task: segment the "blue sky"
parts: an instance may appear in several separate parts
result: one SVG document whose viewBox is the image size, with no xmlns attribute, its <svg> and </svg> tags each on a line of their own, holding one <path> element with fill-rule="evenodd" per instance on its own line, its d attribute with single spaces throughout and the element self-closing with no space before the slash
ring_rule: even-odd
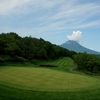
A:
<svg viewBox="0 0 100 100">
<path fill-rule="evenodd" d="M 99 44 L 100 40 L 100 0 L 0 0 L 0 33 L 5 32 L 15 32 L 21 36 L 23 37 L 28 36 L 30 36 L 40 38 L 40 37 L 51 42 L 51 43 L 59 45 L 65 42 L 70 39 L 78 41 L 80 44 L 84 46 L 100 52 L 100 48 Z"/>
</svg>

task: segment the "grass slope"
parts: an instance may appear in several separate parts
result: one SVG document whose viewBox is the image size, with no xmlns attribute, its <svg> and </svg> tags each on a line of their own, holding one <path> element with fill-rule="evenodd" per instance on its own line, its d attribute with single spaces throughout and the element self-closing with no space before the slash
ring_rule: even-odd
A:
<svg viewBox="0 0 100 100">
<path fill-rule="evenodd" d="M 93 88 L 98 86 L 99 88 L 100 81 L 98 79 L 84 76 L 83 75 L 73 74 L 61 72 L 56 71 L 48 69 L 42 68 L 28 68 L 24 67 L 26 68 L 20 67 L 10 67 L 8 68 L 9 67 L 2 69 L 2 71 L 0 73 L 0 82 L 1 84 L 15 87 L 24 89 L 46 91 L 61 91 L 59 92 L 66 91 L 71 91 L 75 90 L 76 92 L 76 88 L 78 90 L 85 88 L 89 88 L 93 87 Z"/>
<path fill-rule="evenodd" d="M 62 71 L 69 71 L 70 66 L 71 67 L 74 67 L 75 65 L 74 61 L 72 59 L 68 57 L 64 57 L 56 60 L 46 61 L 39 62 L 41 63 L 39 64 L 49 64 L 47 65 L 51 64 L 49 65 L 55 65 L 59 66 L 59 68 L 55 68 L 55 67 L 51 69 L 54 69 Z"/>
<path fill-rule="evenodd" d="M 0 100 L 100 100 L 100 89 L 94 89 L 83 91 L 82 90 L 74 92 L 58 92 L 38 91 L 27 90 L 15 88 L 10 87 L 6 86 L 0 85 Z"/>
<path fill-rule="evenodd" d="M 37 61 L 33 64 L 27 63 L 14 64 L 17 66 L 13 67 L 10 67 L 15 65 L 13 64 L 10 66 L 4 67 L 0 67 L 0 100 L 100 100 L 100 80 L 99 78 L 95 78 L 91 76 L 75 74 L 73 73 L 64 72 L 66 69 L 68 72 L 69 65 L 72 66 L 74 66 L 74 64 L 72 60 L 68 58 L 57 59 L 59 60 L 50 61 L 46 62 L 47 61 Z M 39 67 L 38 65 L 42 63 L 45 64 L 53 64 L 63 66 L 58 70 L 64 70 L 62 71 L 55 70 Z M 36 65 L 37 67 L 37 68 L 35 67 Z M 39 63 L 36 63 L 37 62 Z M 25 66 L 27 67 L 24 67 Z"/>
</svg>

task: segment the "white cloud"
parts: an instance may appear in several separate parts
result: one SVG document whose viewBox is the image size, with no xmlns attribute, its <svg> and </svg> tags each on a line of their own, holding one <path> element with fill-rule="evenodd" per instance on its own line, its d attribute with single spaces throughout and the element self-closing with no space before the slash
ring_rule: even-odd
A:
<svg viewBox="0 0 100 100">
<path fill-rule="evenodd" d="M 29 13 L 33 12 L 37 12 L 39 10 L 44 9 L 46 9 L 44 10 L 49 9 L 53 7 L 58 4 L 59 4 L 65 0 L 60 1 L 56 0 L 41 0 L 43 1 L 39 0 L 1 0 L 0 3 L 0 15 L 8 15 L 12 13 L 13 14 Z"/>
<path fill-rule="evenodd" d="M 73 40 L 77 42 L 79 42 L 81 38 L 82 32 L 78 31 L 73 31 L 72 35 L 67 35 L 67 37 L 69 40 Z"/>
<path fill-rule="evenodd" d="M 0 2 L 0 15 L 7 15 L 15 12 L 16 14 L 18 10 L 19 14 L 22 10 L 22 8 L 26 6 L 26 4 L 27 6 L 30 1 L 31 0 L 3 0 L 1 1 Z"/>
<path fill-rule="evenodd" d="M 96 15 L 100 16 L 100 8 L 99 4 L 95 2 L 79 3 L 78 1 L 80 0 L 0 0 L 0 15 L 5 15 L 7 16 L 1 18 L 0 16 L 1 22 L 3 18 L 6 20 L 9 20 L 9 23 L 6 22 L 8 21 L 2 22 L 0 23 L 4 23 L 0 25 L 0 26 L 5 28 L 9 26 L 11 30 L 11 28 L 12 28 L 11 32 L 15 27 L 17 31 L 18 30 L 25 30 L 25 32 L 29 32 L 29 30 L 34 30 L 34 33 L 39 34 L 44 33 L 48 34 L 47 33 L 51 34 L 59 30 L 59 32 L 65 31 L 69 29 L 73 30 L 75 29 L 91 27 L 98 26 L 100 25 L 100 20 L 95 18 Z M 20 27 L 19 23 L 25 23 Z M 11 14 L 11 18 L 9 18 L 7 17 L 8 15 L 10 16 Z M 29 26 L 28 28 L 26 27 L 25 26 L 25 25 Z M 22 19 L 18 19 L 20 18 L 20 15 Z M 9 24 L 12 22 L 13 22 L 13 24 Z M 15 25 L 16 25 L 14 28 L 12 27 Z M 15 18 L 14 19 L 14 20 L 11 19 Z M 17 21 L 17 22 L 15 21 L 16 19 Z M 90 20 L 91 19 L 93 20 Z M 15 22 L 17 23 L 14 23 Z"/>
</svg>

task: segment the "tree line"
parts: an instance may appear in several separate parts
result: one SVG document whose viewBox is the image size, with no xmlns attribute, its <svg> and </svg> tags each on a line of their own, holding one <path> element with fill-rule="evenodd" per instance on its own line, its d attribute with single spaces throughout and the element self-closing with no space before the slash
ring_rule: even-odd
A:
<svg viewBox="0 0 100 100">
<path fill-rule="evenodd" d="M 93 54 L 88 54 L 85 52 L 83 53 L 78 53 L 75 55 L 73 55 L 73 58 L 75 62 L 77 65 L 78 70 L 80 70 L 86 73 L 93 74 L 91 73 L 96 73 L 100 74 L 100 58 L 97 56 Z"/>
<path fill-rule="evenodd" d="M 76 52 L 70 51 L 59 46 L 51 43 L 49 41 L 45 41 L 45 40 L 41 38 L 39 39 L 29 36 L 30 37 L 22 37 L 17 34 L 18 33 L 11 32 L 9 33 L 1 33 L 0 36 L 0 62 L 9 61 L 28 61 L 34 59 L 54 59 L 65 56 L 72 57 L 72 55 Z"/>
</svg>

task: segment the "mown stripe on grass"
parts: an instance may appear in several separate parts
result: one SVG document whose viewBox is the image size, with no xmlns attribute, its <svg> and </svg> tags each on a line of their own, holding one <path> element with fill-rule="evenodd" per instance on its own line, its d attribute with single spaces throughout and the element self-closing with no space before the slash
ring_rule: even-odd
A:
<svg viewBox="0 0 100 100">
<path fill-rule="evenodd" d="M 88 77 L 83 75 L 67 73 L 63 72 L 61 72 L 49 69 L 43 68 L 35 68 L 19 67 L 9 67 L 5 68 L 1 70 L 0 71 L 0 84 L 4 84 L 6 85 L 24 89 L 40 90 L 45 91 L 64 91 L 79 90 L 84 88 L 84 89 L 93 87 L 93 88 L 97 87 L 95 88 L 100 88 L 100 80 L 96 78 Z"/>
</svg>

